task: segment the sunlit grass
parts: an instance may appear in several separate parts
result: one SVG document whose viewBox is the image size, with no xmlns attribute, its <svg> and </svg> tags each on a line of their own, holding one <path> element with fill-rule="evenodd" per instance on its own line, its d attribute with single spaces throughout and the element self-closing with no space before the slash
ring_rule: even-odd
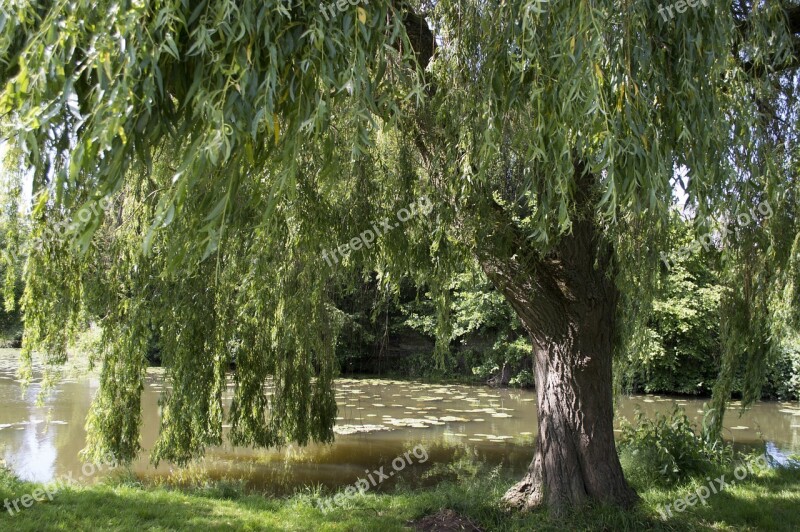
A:
<svg viewBox="0 0 800 532">
<path fill-rule="evenodd" d="M 56 494 L 52 502 L 39 502 L 11 517 L 4 509 L 0 515 L 0 530 L 38 531 L 57 530 L 340 530 L 407 530 L 412 521 L 448 507 L 480 524 L 486 530 L 756 530 L 800 530 L 800 470 L 768 470 L 751 476 L 734 486 L 710 497 L 707 505 L 696 505 L 664 522 L 658 512 L 658 508 L 688 494 L 706 480 L 698 478 L 668 489 L 651 486 L 636 486 L 642 498 L 641 504 L 631 512 L 601 506 L 587 507 L 561 519 L 551 519 L 543 510 L 524 515 L 506 512 L 496 503 L 513 480 L 490 472 L 466 472 L 456 481 L 443 482 L 434 488 L 421 490 L 404 487 L 390 493 L 357 495 L 326 512 L 319 509 L 317 502 L 331 496 L 310 488 L 283 499 L 246 492 L 241 484 L 220 482 L 197 484 L 193 487 L 178 489 L 167 486 L 146 486 L 131 476 L 88 487 L 73 487 Z M 20 481 L 5 472 L 0 474 L 0 501 L 30 493 L 40 485 Z"/>
</svg>

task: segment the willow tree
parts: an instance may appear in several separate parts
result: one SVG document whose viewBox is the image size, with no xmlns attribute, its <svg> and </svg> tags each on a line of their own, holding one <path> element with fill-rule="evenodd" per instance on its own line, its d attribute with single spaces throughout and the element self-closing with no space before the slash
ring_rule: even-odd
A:
<svg viewBox="0 0 800 532">
<path fill-rule="evenodd" d="M 613 438 L 612 360 L 635 344 L 655 286 L 661 252 L 669 252 L 668 226 L 675 168 L 686 167 L 686 211 L 694 213 L 699 236 L 714 230 L 710 219 L 727 220 L 767 200 L 774 216 L 753 211 L 753 224 L 714 244 L 722 249 L 727 270 L 725 372 L 718 391 L 723 406 L 729 380 L 743 360 L 754 382 L 780 335 L 796 330 L 798 237 L 796 57 L 800 10 L 792 3 L 714 2 L 675 5 L 672 18 L 661 15 L 655 1 L 470 1 L 337 3 L 334 10 L 310 1 L 198 0 L 33 0 L 5 2 L 0 15 L 0 116 L 33 173 L 32 239 L 25 264 L 25 357 L 35 350 L 59 363 L 78 316 L 88 312 L 104 326 L 101 387 L 89 416 L 89 450 L 131 460 L 137 449 L 146 346 L 155 335 L 162 348 L 168 386 L 154 459 L 190 460 L 221 440 L 226 415 L 234 444 L 264 446 L 332 440 L 334 348 L 341 318 L 331 299 L 355 272 L 375 272 L 386 286 L 407 274 L 429 285 L 440 306 L 439 330 L 447 338 L 448 280 L 462 262 L 474 258 L 514 308 L 533 342 L 539 432 L 529 472 L 504 498 L 522 509 L 545 503 L 554 511 L 592 499 L 628 506 L 637 500 L 621 471 Z M 395 213 L 426 196 L 434 210 L 398 224 Z M 223 409 L 229 364 L 234 360 L 232 405 Z M 372 228 L 379 233 L 370 245 L 353 240 Z M 332 262 L 322 255 L 348 243 Z"/>
</svg>

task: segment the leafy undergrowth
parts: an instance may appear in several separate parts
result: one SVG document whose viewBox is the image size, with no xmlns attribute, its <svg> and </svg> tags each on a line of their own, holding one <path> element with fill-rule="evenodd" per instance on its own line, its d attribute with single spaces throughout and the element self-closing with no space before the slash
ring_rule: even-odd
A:
<svg viewBox="0 0 800 532">
<path fill-rule="evenodd" d="M 696 477 L 671 487 L 637 486 L 642 499 L 641 505 L 628 512 L 605 506 L 586 507 L 560 519 L 551 519 L 543 510 L 521 515 L 503 511 L 496 501 L 514 480 L 485 474 L 472 476 L 469 481 L 447 482 L 426 490 L 400 489 L 393 493 L 356 495 L 325 513 L 316 506 L 321 494 L 311 490 L 285 498 L 272 498 L 245 492 L 239 487 L 229 484 L 182 490 L 159 486 L 144 486 L 131 479 L 119 479 L 92 486 L 67 488 L 55 495 L 52 502 L 39 502 L 13 516 L 0 507 L 0 530 L 30 531 L 75 530 L 326 530 L 381 531 L 408 530 L 409 523 L 445 508 L 451 509 L 488 531 L 541 530 L 800 530 L 800 470 L 760 470 L 734 486 L 711 496 L 705 505 L 697 505 L 664 521 L 658 511 L 659 507 L 687 495 L 709 481 Z M 19 481 L 6 472 L 0 472 L 0 502 L 30 493 L 41 485 Z M 712 474 L 712 478 L 731 472 L 721 470 Z"/>
<path fill-rule="evenodd" d="M 693 477 L 701 477 L 716 470 L 730 467 L 737 456 L 732 447 L 720 439 L 711 437 L 705 426 L 699 427 L 688 418 L 682 407 L 677 406 L 670 414 L 657 413 L 651 418 L 646 417 L 643 412 L 637 409 L 634 424 L 623 418 L 621 425 L 621 434 L 617 440 L 617 444 L 628 478 L 637 480 L 645 486 L 670 486 L 687 481 Z"/>
</svg>

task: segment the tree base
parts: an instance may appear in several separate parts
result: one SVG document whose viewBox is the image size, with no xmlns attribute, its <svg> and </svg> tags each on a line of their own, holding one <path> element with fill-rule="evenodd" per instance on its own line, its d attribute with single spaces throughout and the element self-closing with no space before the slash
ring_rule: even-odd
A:
<svg viewBox="0 0 800 532">
<path fill-rule="evenodd" d="M 557 478 L 550 482 L 546 482 L 541 470 L 541 455 L 537 452 L 531 467 L 524 477 L 507 491 L 501 500 L 502 505 L 510 509 L 525 512 L 546 506 L 552 515 L 561 515 L 568 509 L 576 508 L 591 502 L 599 502 L 627 509 L 635 505 L 640 500 L 635 491 L 629 487 L 621 475 L 614 475 L 610 478 L 604 479 L 602 489 L 598 491 L 597 480 L 590 484 L 593 488 L 588 488 L 578 471 L 568 479 Z"/>
<path fill-rule="evenodd" d="M 506 507 L 524 512 L 535 509 L 542 505 L 542 493 L 541 484 L 537 485 L 529 472 L 525 477 L 506 492 L 500 502 Z"/>
</svg>

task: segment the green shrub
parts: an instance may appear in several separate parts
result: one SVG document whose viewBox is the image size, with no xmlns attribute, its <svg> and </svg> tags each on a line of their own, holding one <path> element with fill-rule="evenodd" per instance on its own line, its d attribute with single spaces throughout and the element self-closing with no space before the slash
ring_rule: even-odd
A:
<svg viewBox="0 0 800 532">
<path fill-rule="evenodd" d="M 786 341 L 778 353 L 777 359 L 772 361 L 769 365 L 766 372 L 766 380 L 762 389 L 762 396 L 767 398 L 788 401 L 795 399 L 800 399 L 800 346 L 796 341 Z"/>
<path fill-rule="evenodd" d="M 515 376 L 511 378 L 509 384 L 512 386 L 524 388 L 534 387 L 535 383 L 534 375 L 529 369 L 524 369 Z"/>
<path fill-rule="evenodd" d="M 681 407 L 676 407 L 669 416 L 658 412 L 653 419 L 645 417 L 642 412 L 637 410 L 634 425 L 625 419 L 621 424 L 621 436 L 617 442 L 627 472 L 647 484 L 673 485 L 686 480 L 691 477 L 708 473 L 720 466 L 732 461 L 732 449 L 720 441 L 705 436 L 706 430 L 699 430 L 688 418 Z"/>
</svg>

